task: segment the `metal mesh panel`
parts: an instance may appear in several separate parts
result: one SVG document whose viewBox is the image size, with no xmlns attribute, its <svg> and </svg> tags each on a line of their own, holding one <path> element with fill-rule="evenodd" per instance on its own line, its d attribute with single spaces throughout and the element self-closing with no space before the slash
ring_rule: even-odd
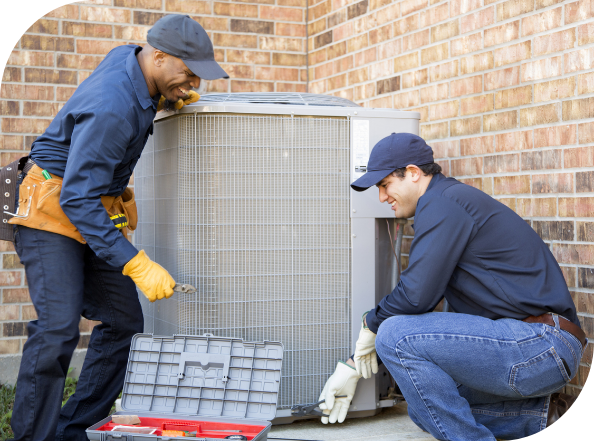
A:
<svg viewBox="0 0 594 441">
<path fill-rule="evenodd" d="M 168 300 L 145 305 L 146 332 L 197 335 L 211 333 L 217 336 L 242 338 L 249 341 L 281 341 L 285 349 L 279 407 L 315 402 L 327 378 L 334 370 L 336 361 L 350 356 L 350 237 L 349 204 L 349 124 L 347 118 L 338 118 L 198 114 L 176 117 L 157 124 L 153 145 L 148 146 L 135 172 L 140 224 L 135 238 L 138 245 L 170 271 L 178 283 L 190 283 L 198 289 L 197 294 L 177 294 Z"/>
</svg>

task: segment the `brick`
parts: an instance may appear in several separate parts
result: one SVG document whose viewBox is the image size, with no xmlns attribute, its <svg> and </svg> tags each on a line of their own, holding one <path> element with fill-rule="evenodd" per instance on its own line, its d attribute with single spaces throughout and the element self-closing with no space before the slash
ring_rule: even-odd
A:
<svg viewBox="0 0 594 441">
<path fill-rule="evenodd" d="M 54 65 L 54 54 L 46 52 L 26 51 L 13 51 L 10 56 L 7 63 L 8 65 L 29 66 L 35 66 L 46 67 Z"/>
<path fill-rule="evenodd" d="M 575 41 L 575 29 L 568 29 L 563 31 L 537 37 L 534 38 L 533 52 L 534 56 L 563 51 L 574 47 Z"/>
<path fill-rule="evenodd" d="M 370 83 L 354 87 L 354 96 L 356 102 L 361 100 L 368 99 L 376 95 L 375 83 Z"/>
<path fill-rule="evenodd" d="M 449 57 L 449 45 L 446 41 L 444 43 L 427 48 L 421 50 L 421 64 L 423 65 L 443 60 Z"/>
<path fill-rule="evenodd" d="M 579 193 L 590 192 L 594 191 L 594 172 L 589 171 L 585 172 L 576 172 L 576 192 Z"/>
<path fill-rule="evenodd" d="M 594 2 L 591 0 L 581 0 L 576 2 L 570 3 L 565 5 L 565 23 L 568 24 L 583 20 L 594 17 Z"/>
<path fill-rule="evenodd" d="M 131 40 L 135 41 L 142 42 L 146 41 L 147 37 L 148 27 L 140 26 L 114 26 L 114 38 L 122 40 Z M 225 25 L 225 29 L 229 28 Z"/>
<path fill-rule="evenodd" d="M 121 43 L 114 41 L 85 40 L 78 39 L 77 42 L 77 53 L 84 54 L 101 54 L 103 55 L 109 53 L 113 49 L 121 45 Z"/>
<path fill-rule="evenodd" d="M 502 25 L 487 29 L 485 29 L 484 34 L 484 46 L 487 47 L 509 42 L 519 38 L 519 27 L 520 21 L 518 20 L 513 22 L 507 23 Z"/>
<path fill-rule="evenodd" d="M 98 56 L 86 55 L 64 54 L 58 54 L 56 63 L 58 68 L 78 69 L 89 70 L 93 70 L 100 64 L 104 57 Z"/>
<path fill-rule="evenodd" d="M 575 77 L 568 78 L 565 78 L 548 82 L 534 84 L 534 102 L 550 101 L 570 97 L 568 96 L 573 96 L 575 88 Z"/>
<path fill-rule="evenodd" d="M 512 176 L 494 177 L 494 195 L 505 194 L 523 194 L 530 193 L 530 176 Z"/>
<path fill-rule="evenodd" d="M 66 5 L 53 10 L 44 16 L 47 17 L 56 18 L 69 19 L 78 19 L 79 15 L 79 7 L 76 5 Z"/>
<path fill-rule="evenodd" d="M 314 52 L 309 52 L 308 57 L 309 63 L 310 65 L 314 65 L 318 64 L 327 60 L 327 52 L 325 48 L 324 48 Z"/>
<path fill-rule="evenodd" d="M 340 42 L 332 45 L 328 47 L 327 53 L 328 59 L 332 59 L 345 55 L 347 52 L 347 46 L 346 42 Z"/>
<path fill-rule="evenodd" d="M 442 139 L 448 137 L 448 122 L 441 122 L 443 123 L 429 124 L 421 125 L 421 137 L 427 141 L 434 139 Z"/>
<path fill-rule="evenodd" d="M 497 5 L 497 21 L 503 21 L 510 18 L 527 13 L 534 10 L 534 0 L 510 0 Z"/>
<path fill-rule="evenodd" d="M 270 64 L 271 55 L 269 52 L 255 51 L 240 50 L 228 49 L 226 51 L 227 61 L 233 63 L 260 64 Z M 281 54 L 284 55 L 292 55 L 290 54 Z M 276 55 L 282 55 L 280 54 L 273 54 Z"/>
<path fill-rule="evenodd" d="M 393 30 L 394 36 L 399 36 L 416 30 L 420 28 L 419 21 L 419 15 L 414 15 L 394 22 L 393 26 Z"/>
<path fill-rule="evenodd" d="M 389 93 L 394 92 L 400 90 L 400 76 L 396 76 L 391 78 L 377 81 L 377 94 L 380 95 L 384 93 Z M 362 80 L 361 83 L 366 80 Z M 351 84 L 350 80 L 348 84 Z"/>
<path fill-rule="evenodd" d="M 443 84 L 434 85 L 421 89 L 420 92 L 421 104 L 424 104 L 428 102 L 433 102 L 441 100 L 446 99 L 448 95 L 448 87 L 447 82 Z"/>
<path fill-rule="evenodd" d="M 25 32 L 29 33 L 33 33 L 38 34 L 38 33 L 49 34 L 53 34 L 57 35 L 59 30 L 59 24 L 58 20 L 43 19 L 43 18 L 38 20 Z"/>
<path fill-rule="evenodd" d="M 332 77 L 326 80 L 327 84 L 327 90 L 333 90 L 345 87 L 347 86 L 347 73 L 340 75 Z"/>
<path fill-rule="evenodd" d="M 199 23 L 204 29 L 208 30 L 212 30 L 227 31 L 229 28 L 229 19 L 220 17 L 208 17 L 201 16 L 197 17 L 192 18 Z"/>
<path fill-rule="evenodd" d="M 74 52 L 74 39 L 72 38 L 31 35 L 24 34 L 21 38 L 21 45 L 23 49 L 48 51 L 55 52 L 57 51 L 62 52 Z"/>
<path fill-rule="evenodd" d="M 586 94 L 594 92 L 594 72 L 590 73 L 579 74 L 577 77 L 578 94 Z"/>
<path fill-rule="evenodd" d="M 493 94 L 488 94 L 484 95 L 474 96 L 470 97 L 461 99 L 461 115 L 463 116 L 472 114 L 481 113 L 487 112 L 493 110 Z"/>
<path fill-rule="evenodd" d="M 392 68 L 392 64 L 390 60 L 387 60 L 382 62 L 376 63 L 369 66 L 369 78 L 373 80 L 381 77 L 385 77 L 393 74 Z"/>
<path fill-rule="evenodd" d="M 594 142 L 594 123 L 584 123 L 578 125 L 579 139 L 580 143 L 587 143 Z"/>
<path fill-rule="evenodd" d="M 486 52 L 484 53 L 478 54 L 467 57 L 461 59 L 461 73 L 462 75 L 476 72 L 484 70 L 493 68 L 493 52 Z"/>
<path fill-rule="evenodd" d="M 359 2 L 352 5 L 348 6 L 347 11 L 347 20 L 352 20 L 352 19 L 367 13 L 369 4 L 368 0 L 364 0 Z"/>
<path fill-rule="evenodd" d="M 363 34 L 352 38 L 347 41 L 347 52 L 354 52 L 362 49 L 368 46 L 368 34 Z"/>
<path fill-rule="evenodd" d="M 31 133 L 40 134 L 45 131 L 51 122 L 51 120 L 44 119 L 22 118 L 3 118 L 1 122 L 2 131 L 5 133 Z M 6 161 L 2 161 L 3 163 L 7 163 Z"/>
<path fill-rule="evenodd" d="M 403 0 L 401 3 L 401 16 L 405 16 L 411 13 L 421 10 L 427 6 L 427 0 Z"/>
<path fill-rule="evenodd" d="M 304 14 L 304 10 L 300 8 L 279 7 L 273 6 L 269 6 L 261 5 L 260 8 L 260 19 L 266 19 L 280 21 L 302 22 Z M 236 4 L 231 6 L 237 6 Z"/>
<path fill-rule="evenodd" d="M 11 354 L 19 354 L 21 346 L 20 345 L 20 339 L 0 339 L 0 355 Z"/>
<path fill-rule="evenodd" d="M 434 153 L 434 157 L 437 158 L 455 157 L 459 156 L 459 140 L 453 140 L 451 141 L 447 141 L 435 142 L 431 143 L 431 147 Z"/>
<path fill-rule="evenodd" d="M 296 92 L 303 93 L 307 92 L 305 84 L 287 83 L 285 83 L 277 82 L 276 85 L 276 92 Z"/>
<path fill-rule="evenodd" d="M 394 28 L 392 24 L 390 24 L 379 28 L 371 30 L 369 33 L 369 41 L 370 45 L 373 45 L 389 40 L 394 37 Z M 392 44 L 395 42 L 389 42 Z"/>
<path fill-rule="evenodd" d="M 277 22 L 276 25 L 276 29 L 275 34 L 281 36 L 302 37 L 306 37 L 306 30 L 305 25 L 301 24 L 297 24 Z"/>
<path fill-rule="evenodd" d="M 483 123 L 484 131 L 486 132 L 493 131 L 506 130 L 511 129 L 517 127 L 518 123 L 518 118 L 517 111 L 513 110 L 514 111 L 502 112 L 493 114 L 485 115 Z"/>
<path fill-rule="evenodd" d="M 576 221 L 576 234 L 578 242 L 594 242 L 594 222 Z"/>
<path fill-rule="evenodd" d="M 95 24 L 80 22 L 62 22 L 62 34 L 67 35 L 103 38 L 111 38 L 113 34 L 113 26 L 105 24 Z"/>
<path fill-rule="evenodd" d="M 309 8 L 309 20 L 315 20 L 331 12 L 331 0 L 327 0 L 321 2 L 314 6 Z M 346 21 L 346 11 L 340 12 L 345 15 L 342 21 Z M 336 24 L 332 24 L 331 27 Z"/>
<path fill-rule="evenodd" d="M 452 176 L 462 176 L 482 174 L 483 172 L 483 157 L 474 157 L 472 158 L 468 158 L 458 159 L 452 160 Z"/>
<path fill-rule="evenodd" d="M 278 53 L 273 53 L 272 62 L 273 65 L 294 66 L 298 67 L 305 66 L 306 62 L 305 58 L 305 54 Z"/>
<path fill-rule="evenodd" d="M 4 304 L 13 303 L 27 303 L 31 302 L 28 289 L 26 288 L 11 288 L 13 289 L 4 288 L 2 295 L 3 295 L 2 299 Z"/>
<path fill-rule="evenodd" d="M 495 21 L 495 9 L 493 6 L 477 12 L 460 18 L 460 32 L 463 34 L 473 31 L 477 29 L 481 29 L 494 23 Z"/>
<path fill-rule="evenodd" d="M 254 67 L 246 65 L 228 64 L 221 63 L 221 67 L 228 73 L 231 78 L 241 78 L 245 79 L 254 78 Z M 260 77 L 256 79 L 261 79 Z"/>
<path fill-rule="evenodd" d="M 491 72 L 485 73 L 485 91 L 506 87 L 517 85 L 519 84 L 519 76 L 520 68 L 517 66 L 499 70 Z"/>
<path fill-rule="evenodd" d="M 378 98 L 369 101 L 366 105 L 366 106 L 374 108 L 391 108 L 392 106 L 392 100 L 390 96 L 386 96 Z"/>
<path fill-rule="evenodd" d="M 557 215 L 557 200 L 554 198 L 518 198 L 517 214 L 523 217 L 552 217 Z"/>
<path fill-rule="evenodd" d="M 503 47 L 494 51 L 494 66 L 499 67 L 503 65 L 517 62 L 523 60 L 531 58 L 531 44 L 529 40 L 524 42 L 520 43 Z"/>
<path fill-rule="evenodd" d="M 354 55 L 354 63 L 356 66 L 360 66 L 371 63 L 376 61 L 377 57 L 376 56 L 376 48 L 371 48 L 360 52 Z M 380 58 L 386 58 L 385 56 Z"/>
<path fill-rule="evenodd" d="M 467 36 L 451 41 L 451 55 L 452 57 L 461 55 L 477 51 L 483 49 L 483 40 L 481 32 Z"/>
<path fill-rule="evenodd" d="M 431 121 L 439 120 L 441 119 L 452 118 L 458 116 L 459 109 L 460 105 L 458 100 L 435 104 L 429 107 L 429 117 Z"/>
<path fill-rule="evenodd" d="M 20 313 L 20 309 L 19 305 L 0 305 L 0 321 L 15 320 L 19 320 Z"/>
<path fill-rule="evenodd" d="M 206 1 L 184 0 L 165 0 L 165 10 L 172 12 L 181 12 L 187 14 L 212 14 L 212 9 L 211 2 Z M 161 9 L 160 4 L 159 6 L 151 9 Z M 141 9 L 148 9 L 146 6 Z"/>
<path fill-rule="evenodd" d="M 429 44 L 430 42 L 430 30 L 426 29 L 416 33 L 402 37 L 402 51 L 407 52 Z"/>
<path fill-rule="evenodd" d="M 348 72 L 348 84 L 351 85 L 368 81 L 369 77 L 369 69 L 366 67 L 362 67 L 364 68 L 353 70 Z M 390 79 L 385 80 L 381 80 L 377 83 L 378 87 L 378 95 L 383 93 L 387 93 L 391 91 L 390 88 L 395 86 L 395 90 L 400 90 L 400 77 L 394 77 L 392 82 Z M 381 92 L 379 88 L 381 83 L 382 87 Z"/>
<path fill-rule="evenodd" d="M 401 109 L 408 108 L 413 106 L 417 106 L 419 103 L 419 91 L 410 91 L 412 92 L 407 92 L 396 94 L 394 96 L 394 109 Z"/>
<path fill-rule="evenodd" d="M 562 2 L 564 0 L 536 0 L 535 6 L 537 10 L 540 9 Z"/>
<path fill-rule="evenodd" d="M 594 66 L 594 48 L 588 48 L 566 53 L 564 55 L 564 73 L 568 73 L 575 72 L 581 70 L 591 70 Z"/>
<path fill-rule="evenodd" d="M 34 83 L 43 83 L 64 84 L 77 85 L 76 71 L 30 68 L 25 68 L 25 82 Z"/>
<path fill-rule="evenodd" d="M 5 337 L 12 337 L 25 336 L 27 335 L 26 322 L 11 322 L 7 323 L 2 324 L 3 331 L 2 336 Z"/>
<path fill-rule="evenodd" d="M 450 82 L 450 97 L 456 97 L 464 95 L 469 95 L 482 92 L 482 75 L 478 75 L 473 77 L 468 77 Z"/>
<path fill-rule="evenodd" d="M 481 129 L 481 116 L 454 120 L 451 121 L 451 136 L 464 136 L 476 134 L 480 133 Z"/>
<path fill-rule="evenodd" d="M 594 22 L 591 22 L 578 26 L 578 45 L 583 45 L 588 44 L 594 42 Z"/>
<path fill-rule="evenodd" d="M 562 25 L 562 9 L 560 6 L 559 8 L 548 10 L 542 13 L 529 16 L 522 19 L 522 36 L 526 36 L 550 30 Z"/>
<path fill-rule="evenodd" d="M 559 103 L 554 103 L 546 105 L 520 109 L 520 126 L 523 127 L 535 125 L 548 124 L 560 121 L 560 107 Z"/>
<path fill-rule="evenodd" d="M 114 0 L 114 6 L 119 7 L 133 8 L 144 9 L 162 9 L 162 0 Z M 166 0 L 169 2 L 171 0 Z M 166 6 L 167 7 L 168 2 Z"/>
<path fill-rule="evenodd" d="M 52 86 L 23 85 L 21 84 L 2 84 L 1 89 L 1 98 L 6 99 L 16 99 L 39 100 L 54 100 L 54 90 Z"/>
<path fill-rule="evenodd" d="M 219 15 L 235 17 L 245 17 L 258 18 L 258 5 L 252 5 L 233 3 L 220 3 L 214 2 L 214 14 Z"/>
<path fill-rule="evenodd" d="M 525 82 L 547 78 L 561 75 L 561 65 L 562 61 L 560 56 L 556 57 L 548 58 L 522 64 L 522 82 Z"/>
<path fill-rule="evenodd" d="M 56 89 L 56 100 L 59 101 L 67 101 L 72 95 L 76 90 L 76 88 L 58 87 Z"/>
<path fill-rule="evenodd" d="M 513 211 L 516 211 L 516 199 L 515 197 L 513 198 L 497 198 L 496 200 L 509 208 Z"/>
<path fill-rule="evenodd" d="M 7 135 L 0 135 L 0 150 L 19 150 L 23 149 L 23 136 Z"/>
<path fill-rule="evenodd" d="M 494 136 L 486 136 L 470 138 L 462 139 L 460 143 L 461 156 L 478 155 L 494 152 Z"/>
<path fill-rule="evenodd" d="M 385 6 L 391 3 L 392 0 L 370 0 L 369 9 L 371 11 Z"/>
<path fill-rule="evenodd" d="M 415 53 L 408 54 L 394 59 L 394 72 L 396 73 L 407 70 L 412 69 L 419 66 L 419 60 L 418 55 L 415 51 Z"/>
<path fill-rule="evenodd" d="M 563 101 L 563 120 L 581 119 L 586 118 L 590 118 L 594 117 L 594 98 L 584 98 L 575 100 Z"/>
<path fill-rule="evenodd" d="M 87 21 L 96 21 L 114 23 L 131 23 L 131 11 L 126 9 L 119 9 L 99 7 L 80 6 L 80 19 Z"/>
<path fill-rule="evenodd" d="M 450 18 L 449 10 L 449 6 L 447 3 L 443 3 L 437 6 L 420 12 L 420 24 L 421 28 L 425 28 Z"/>
<path fill-rule="evenodd" d="M 579 148 L 566 149 L 564 152 L 564 168 L 589 167 L 594 166 L 594 147 L 577 147 Z"/>
<path fill-rule="evenodd" d="M 60 109 L 61 108 L 60 104 L 56 103 L 32 102 L 23 102 L 23 116 L 55 117 Z"/>
<path fill-rule="evenodd" d="M 454 60 L 449 62 L 435 66 L 430 67 L 430 77 L 432 82 L 444 80 L 458 75 L 459 65 L 458 60 Z"/>
<path fill-rule="evenodd" d="M 2 100 L 4 101 L 0 101 L 0 115 L 9 116 L 19 116 L 20 114 L 20 109 L 19 102 L 17 101 L 6 101 Z"/>
<path fill-rule="evenodd" d="M 333 36 L 334 41 L 339 41 L 351 37 L 353 34 L 353 22 L 347 22 L 328 32 Z"/>
<path fill-rule="evenodd" d="M 451 6 L 452 16 L 455 16 L 467 13 L 482 6 L 481 0 L 451 0 Z"/>
<path fill-rule="evenodd" d="M 38 318 L 35 309 L 33 305 L 23 305 L 22 308 L 22 319 L 25 320 L 34 320 Z"/>
<path fill-rule="evenodd" d="M 532 101 L 532 86 L 525 86 L 516 88 L 503 90 L 495 93 L 495 109 L 499 109 L 518 106 L 531 103 Z"/>
<path fill-rule="evenodd" d="M 563 126 L 558 126 L 535 129 L 534 132 L 534 148 L 538 148 L 552 146 L 556 146 L 574 144 L 576 143 L 576 125 L 565 125 Z"/>
<path fill-rule="evenodd" d="M 518 154 L 503 154 L 505 155 L 487 156 L 484 157 L 484 173 L 488 173 L 517 172 L 520 170 L 520 162 Z"/>
<path fill-rule="evenodd" d="M 572 296 L 578 312 L 581 312 L 590 314 L 594 314 L 594 296 L 592 293 L 580 292 L 571 292 Z M 576 269 L 572 267 L 561 267 L 564 268 L 569 268 L 574 271 Z M 575 285 L 569 285 L 574 287 Z M 590 362 L 587 363 L 591 364 Z M 585 361 L 585 359 L 582 360 Z"/>
<path fill-rule="evenodd" d="M 271 34 L 274 34 L 274 22 L 270 21 L 253 20 L 231 19 L 230 22 L 230 28 L 231 32 L 246 33 Z"/>
<path fill-rule="evenodd" d="M 231 80 L 231 92 L 237 93 L 240 92 L 274 92 L 274 82 L 252 81 L 245 81 Z"/>
<path fill-rule="evenodd" d="M 573 221 L 533 221 L 533 227 L 537 234 L 544 240 L 558 240 L 569 241 L 573 240 L 574 234 Z"/>
<path fill-rule="evenodd" d="M 213 42 L 215 46 L 222 47 L 258 48 L 258 37 L 255 35 L 241 35 L 227 34 L 213 33 Z M 267 39 L 266 37 L 262 37 L 260 41 Z M 271 47 L 267 49 L 275 50 Z M 274 37 L 267 37 L 270 38 Z M 265 49 L 264 47 L 261 48 Z"/>
<path fill-rule="evenodd" d="M 446 23 L 435 26 L 431 28 L 431 42 L 433 43 L 447 39 L 449 39 L 455 36 L 459 35 L 459 22 L 457 19 Z"/>
<path fill-rule="evenodd" d="M 522 153 L 521 162 L 522 170 L 541 170 L 561 168 L 562 155 L 561 150 L 546 150 L 542 151 L 528 152 Z M 572 190 L 573 188 L 573 179 L 571 174 L 565 175 L 556 175 L 555 178 L 566 179 L 565 183 L 569 183 Z M 558 182 L 559 187 L 564 186 L 563 182 Z M 552 175 L 545 175 L 550 178 Z"/>
<path fill-rule="evenodd" d="M 22 70 L 20 68 L 12 67 L 6 67 L 3 73 L 2 82 L 18 82 L 22 81 L 22 77 L 21 74 Z"/>
<path fill-rule="evenodd" d="M 396 19 L 400 17 L 400 3 L 395 3 L 397 4 L 393 4 L 374 14 L 370 17 L 375 17 L 376 21 L 376 25 L 379 26 L 389 23 L 393 23 Z M 362 19 L 366 19 L 363 16 Z"/>
<path fill-rule="evenodd" d="M 564 217 L 590 217 L 594 216 L 594 198 L 590 197 L 559 197 L 559 216 Z"/>
<path fill-rule="evenodd" d="M 256 66 L 255 69 L 255 78 L 258 80 L 266 80 L 297 81 L 299 80 L 298 71 L 297 69 L 289 68 L 270 67 L 266 67 Z"/>
</svg>

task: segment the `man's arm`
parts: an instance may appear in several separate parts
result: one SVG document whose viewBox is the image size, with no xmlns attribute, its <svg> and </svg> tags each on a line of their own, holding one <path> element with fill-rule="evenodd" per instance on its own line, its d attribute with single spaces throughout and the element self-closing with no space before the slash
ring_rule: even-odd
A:
<svg viewBox="0 0 594 441">
<path fill-rule="evenodd" d="M 389 317 L 404 314 L 420 314 L 432 311 L 442 298 L 454 270 L 470 239 L 476 232 L 476 227 L 472 218 L 458 203 L 446 197 L 438 196 L 422 204 L 415 215 L 415 235 L 410 251 L 408 268 L 402 272 L 400 281 L 391 293 L 382 299 L 375 309 L 371 310 L 366 317 L 366 324 L 372 332 L 376 334 L 381 323 Z"/>
<path fill-rule="evenodd" d="M 72 135 L 70 149 L 64 176 L 60 200 L 60 205 L 67 216 L 80 232 L 96 255 L 115 267 L 122 266 L 138 254 L 138 250 L 126 239 L 113 224 L 99 198 L 107 193 L 112 183 L 115 169 L 121 163 L 133 135 L 132 127 L 125 118 L 112 112 L 104 111 L 99 112 L 89 111 L 78 116 Z"/>
</svg>

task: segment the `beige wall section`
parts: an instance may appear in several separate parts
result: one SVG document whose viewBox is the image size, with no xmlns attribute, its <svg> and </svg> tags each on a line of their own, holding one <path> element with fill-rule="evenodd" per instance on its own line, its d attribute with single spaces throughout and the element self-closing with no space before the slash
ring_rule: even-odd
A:
<svg viewBox="0 0 594 441">
<path fill-rule="evenodd" d="M 4 72 L 0 101 L 1 116 L 0 161 L 4 165 L 30 148 L 31 142 L 42 132 L 58 110 L 113 46 L 144 42 L 148 28 L 165 13 L 187 13 L 203 25 L 214 41 L 217 59 L 233 78 L 209 83 L 210 91 L 306 91 L 306 55 L 309 63 L 309 91 L 346 97 L 364 106 L 416 110 L 422 114 L 421 134 L 429 141 L 446 173 L 485 191 L 523 216 L 549 245 L 562 268 L 577 305 L 581 321 L 589 337 L 594 337 L 594 148 L 594 1 L 520 0 L 310 0 L 306 11 L 306 0 L 212 1 L 184 0 L 95 0 L 63 6 L 37 21 L 19 41 Z M 25 337 L 25 322 L 34 316 L 22 270 L 10 245 L 0 243 L 3 268 L 0 272 L 0 354 L 19 354 Z M 588 374 L 594 347 L 590 346 L 569 392 L 578 393 Z M 81 348 L 85 346 L 93 323 L 82 322 Z M 405 253 L 410 246 L 412 229 L 406 228 Z"/>
</svg>

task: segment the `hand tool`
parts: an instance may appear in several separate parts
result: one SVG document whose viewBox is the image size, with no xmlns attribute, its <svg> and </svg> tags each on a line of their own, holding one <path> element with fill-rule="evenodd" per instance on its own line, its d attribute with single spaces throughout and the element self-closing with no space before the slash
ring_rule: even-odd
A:
<svg viewBox="0 0 594 441">
<path fill-rule="evenodd" d="M 173 292 L 190 293 L 194 293 L 198 290 L 191 285 L 187 284 L 176 284 L 173 289 L 175 291 Z"/>
<path fill-rule="evenodd" d="M 320 404 L 325 402 L 325 399 L 318 402 L 310 405 L 296 405 L 291 408 L 291 412 L 292 416 L 304 416 L 308 415 L 323 416 L 328 416 L 328 415 L 319 410 L 314 410 Z M 341 395 L 339 396 L 335 396 L 335 398 L 346 398 L 346 395 Z"/>
</svg>

